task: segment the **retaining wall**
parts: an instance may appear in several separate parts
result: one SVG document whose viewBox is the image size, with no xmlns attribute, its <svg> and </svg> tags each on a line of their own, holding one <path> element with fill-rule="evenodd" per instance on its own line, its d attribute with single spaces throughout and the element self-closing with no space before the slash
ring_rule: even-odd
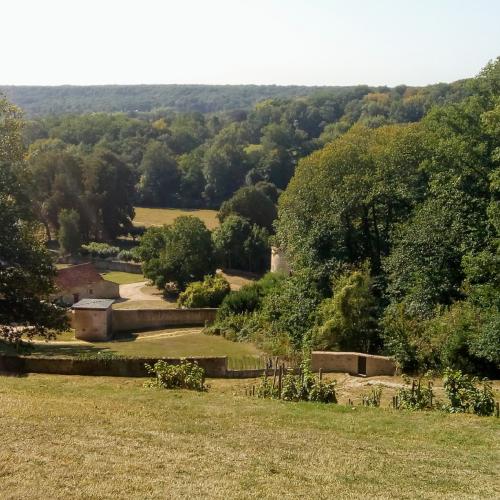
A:
<svg viewBox="0 0 500 500">
<path fill-rule="evenodd" d="M 312 352 L 311 362 L 312 370 L 316 372 L 320 369 L 324 372 L 335 372 L 348 373 L 352 375 L 358 375 L 362 374 L 367 376 L 394 375 L 396 371 L 396 365 L 392 359 L 384 356 L 380 356 L 351 352 L 337 352 L 316 351 Z M 360 373 L 359 368 L 359 358 L 365 358 L 366 364 L 365 373 Z"/>
<path fill-rule="evenodd" d="M 0 372 L 27 373 L 38 373 L 72 375 L 107 376 L 144 377 L 149 376 L 145 367 L 146 363 L 152 365 L 159 359 L 163 359 L 171 364 L 179 364 L 182 359 L 174 358 L 121 358 L 105 360 L 46 357 L 20 356 L 0 356 Z M 189 361 L 196 361 L 205 371 L 207 377 L 218 378 L 227 377 L 227 357 L 212 357 L 210 358 L 185 358 Z"/>
<path fill-rule="evenodd" d="M 114 309 L 112 313 L 112 332 L 119 332 L 150 329 L 155 329 L 173 326 L 204 326 L 214 321 L 217 312 L 217 308 L 201 308 L 197 309 Z"/>
<path fill-rule="evenodd" d="M 95 267 L 101 271 L 118 271 L 138 274 L 142 274 L 142 265 L 139 263 L 122 261 L 110 259 L 104 259 L 87 256 L 83 257 L 77 256 L 68 256 L 64 257 L 60 257 L 57 259 L 59 263 L 69 264 L 74 265 L 91 262 Z"/>
<path fill-rule="evenodd" d="M 117 271 L 138 274 L 142 274 L 142 265 L 139 263 L 129 262 L 114 260 L 97 259 L 93 259 L 92 261 L 96 268 L 102 271 Z"/>
</svg>

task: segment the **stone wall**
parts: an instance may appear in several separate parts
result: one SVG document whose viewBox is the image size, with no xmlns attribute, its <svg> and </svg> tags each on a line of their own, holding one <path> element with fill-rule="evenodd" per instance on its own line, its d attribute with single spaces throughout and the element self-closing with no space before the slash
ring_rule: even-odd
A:
<svg viewBox="0 0 500 500">
<path fill-rule="evenodd" d="M 133 331 L 162 328 L 174 326 L 204 326 L 213 322 L 217 313 L 217 309 L 207 308 L 200 308 L 198 309 L 114 309 L 112 313 L 112 331 L 116 332 Z"/>
<path fill-rule="evenodd" d="M 0 356 L 0 372 L 21 373 L 39 373 L 73 375 L 106 376 L 143 377 L 149 376 L 145 367 L 146 363 L 152 365 L 159 359 L 163 359 L 171 364 L 179 364 L 181 360 L 177 358 L 121 358 L 105 360 L 46 357 L 22 356 Z M 211 357 L 209 358 L 185 358 L 189 361 L 196 361 L 205 371 L 206 377 L 221 378 L 227 376 L 227 357 Z"/>
<path fill-rule="evenodd" d="M 102 271 L 117 271 L 130 273 L 137 274 L 142 274 L 142 265 L 139 263 L 120 261 L 116 260 L 98 259 L 93 259 L 92 261 L 96 268 Z"/>
<path fill-rule="evenodd" d="M 348 373 L 352 375 L 364 375 L 369 376 L 390 375 L 394 375 L 396 370 L 396 366 L 393 360 L 387 357 L 351 352 L 335 352 L 313 351 L 311 360 L 312 370 L 316 372 L 320 369 L 324 372 L 333 372 Z M 359 358 L 364 358 L 366 362 L 365 373 L 360 373 Z"/>
<path fill-rule="evenodd" d="M 114 260 L 110 258 L 108 259 L 95 258 L 87 256 L 86 257 L 74 256 L 67 256 L 57 258 L 58 263 L 74 265 L 91 262 L 95 267 L 101 271 L 117 271 L 138 274 L 142 274 L 142 265 L 139 263 Z"/>
</svg>

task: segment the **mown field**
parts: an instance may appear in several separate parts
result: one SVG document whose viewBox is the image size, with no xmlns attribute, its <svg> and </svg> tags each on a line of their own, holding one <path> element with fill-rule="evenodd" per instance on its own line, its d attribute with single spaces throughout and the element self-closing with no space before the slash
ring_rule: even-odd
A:
<svg viewBox="0 0 500 500">
<path fill-rule="evenodd" d="M 231 366 L 246 368 L 258 368 L 250 363 L 251 358 L 260 357 L 261 353 L 254 344 L 233 342 L 221 337 L 202 334 L 200 328 L 177 328 L 120 335 L 110 342 L 88 342 L 76 341 L 72 331 L 60 335 L 56 342 L 35 342 L 29 352 L 33 356 L 45 356 L 74 357 L 105 352 L 127 357 L 182 357 L 197 356 L 201 357 L 222 356 L 227 356 Z M 15 354 L 15 348 L 0 342 L 0 354 Z"/>
<path fill-rule="evenodd" d="M 207 228 L 211 230 L 219 226 L 219 222 L 216 216 L 218 211 L 214 210 L 202 209 L 184 209 L 162 208 L 151 208 L 135 207 L 135 217 L 133 221 L 134 225 L 141 225 L 146 227 L 155 226 L 159 226 L 165 224 L 172 224 L 175 219 L 180 216 L 185 215 L 195 216 L 201 219 L 206 224 Z"/>
<path fill-rule="evenodd" d="M 260 498 L 499 498 L 499 419 L 425 412 L 400 412 L 382 409 L 261 400 L 244 396 L 245 381 L 211 380 L 209 393 L 163 391 L 143 388 L 143 380 L 133 379 L 31 375 L 26 377 L 0 377 L 0 421 L 2 425 L 2 445 L 0 449 L 0 495 L 1 499 L 92 498 L 226 498 L 237 499 Z"/>
<path fill-rule="evenodd" d="M 109 271 L 100 274 L 105 280 L 113 282 L 119 284 L 129 284 L 133 283 L 142 282 L 147 279 L 141 274 L 124 272 L 116 271 Z"/>
</svg>

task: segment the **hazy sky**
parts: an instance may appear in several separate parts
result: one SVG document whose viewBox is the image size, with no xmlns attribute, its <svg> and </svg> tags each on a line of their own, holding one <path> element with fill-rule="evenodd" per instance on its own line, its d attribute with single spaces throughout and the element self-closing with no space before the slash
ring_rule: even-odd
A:
<svg viewBox="0 0 500 500">
<path fill-rule="evenodd" d="M 370 84 L 424 84 L 473 76 L 488 60 L 500 55 L 500 0 L 178 0 L 2 0 L 0 8 L 0 84 L 117 84 L 148 83 L 269 84 L 342 85 L 363 83 Z"/>
</svg>

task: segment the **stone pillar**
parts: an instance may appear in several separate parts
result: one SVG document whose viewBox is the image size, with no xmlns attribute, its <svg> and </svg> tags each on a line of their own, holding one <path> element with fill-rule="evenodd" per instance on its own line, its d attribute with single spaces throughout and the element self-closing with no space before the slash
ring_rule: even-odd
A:
<svg viewBox="0 0 500 500">
<path fill-rule="evenodd" d="M 271 269 L 270 267 L 271 272 L 281 272 L 287 275 L 291 274 L 290 273 L 290 268 L 286 257 L 283 251 L 280 248 L 272 246 L 271 249 Z"/>
</svg>

